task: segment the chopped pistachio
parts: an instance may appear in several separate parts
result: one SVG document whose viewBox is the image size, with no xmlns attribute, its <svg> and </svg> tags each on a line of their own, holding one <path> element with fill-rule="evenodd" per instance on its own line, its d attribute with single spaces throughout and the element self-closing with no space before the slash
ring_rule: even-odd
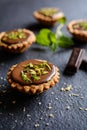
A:
<svg viewBox="0 0 87 130">
<path fill-rule="evenodd" d="M 9 33 L 5 36 L 11 39 L 14 39 L 15 40 L 19 38 L 21 39 L 22 38 L 26 38 L 26 37 L 25 33 L 21 31 L 22 32 L 18 31 L 13 31 Z"/>
<path fill-rule="evenodd" d="M 39 80 L 40 78 L 40 77 L 36 75 L 32 75 L 31 77 L 35 80 Z"/>
<path fill-rule="evenodd" d="M 50 70 L 51 70 L 51 68 L 48 63 L 44 62 L 43 64 Z"/>
<path fill-rule="evenodd" d="M 24 81 L 32 83 L 30 82 L 32 82 L 23 71 L 21 71 L 21 75 Z"/>
<path fill-rule="evenodd" d="M 79 26 L 85 30 L 87 30 L 87 22 L 83 22 L 79 23 Z"/>
<path fill-rule="evenodd" d="M 29 71 L 31 75 L 36 75 L 36 71 L 32 69 L 29 70 Z"/>
<path fill-rule="evenodd" d="M 41 71 L 40 68 L 35 68 L 36 73 L 39 75 L 41 75 Z"/>
<path fill-rule="evenodd" d="M 26 66 L 30 66 L 28 67 L 33 68 L 33 65 L 34 64 L 30 63 Z"/>
<path fill-rule="evenodd" d="M 48 71 L 43 71 L 42 73 L 43 75 L 48 74 Z"/>
<path fill-rule="evenodd" d="M 58 9 L 56 8 L 43 8 L 40 10 L 38 11 L 44 15 L 48 16 L 52 16 L 56 13 L 58 13 Z"/>
</svg>

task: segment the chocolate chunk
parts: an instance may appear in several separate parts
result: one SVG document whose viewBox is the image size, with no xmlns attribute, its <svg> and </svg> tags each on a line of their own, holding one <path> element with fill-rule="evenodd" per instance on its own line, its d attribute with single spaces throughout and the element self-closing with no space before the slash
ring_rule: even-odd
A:
<svg viewBox="0 0 87 130">
<path fill-rule="evenodd" d="M 72 52 L 71 56 L 67 65 L 64 71 L 64 74 L 72 75 L 76 73 L 80 66 L 82 62 L 85 52 L 85 50 L 80 48 L 74 48 Z"/>
<path fill-rule="evenodd" d="M 80 68 L 81 69 L 87 71 L 87 57 L 85 56 L 82 61 Z"/>
</svg>

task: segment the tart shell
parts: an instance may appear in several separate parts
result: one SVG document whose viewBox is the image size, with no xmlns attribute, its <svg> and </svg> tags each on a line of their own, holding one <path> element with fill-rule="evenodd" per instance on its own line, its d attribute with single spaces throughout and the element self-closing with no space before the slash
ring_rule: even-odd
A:
<svg viewBox="0 0 87 130">
<path fill-rule="evenodd" d="M 87 42 L 87 31 L 75 29 L 74 30 L 73 25 L 81 22 L 87 21 L 87 20 L 73 20 L 75 21 L 71 21 L 67 26 L 68 31 L 72 34 L 73 37 L 80 41 Z"/>
<path fill-rule="evenodd" d="M 32 95 L 35 94 L 39 94 L 46 90 L 48 90 L 52 87 L 58 82 L 59 82 L 60 77 L 59 70 L 56 66 L 55 69 L 56 69 L 56 73 L 52 78 L 50 81 L 40 84 L 36 85 L 22 85 L 14 81 L 13 80 L 11 77 L 11 73 L 17 65 L 18 64 L 14 65 L 11 67 L 10 68 L 7 74 L 7 79 L 12 88 L 19 90 L 18 91 L 26 93 L 31 95 L 32 93 Z"/>
<path fill-rule="evenodd" d="M 25 51 L 27 49 L 32 45 L 32 43 L 36 41 L 36 38 L 33 32 L 29 30 L 25 29 L 22 29 L 24 32 L 29 33 L 30 37 L 29 35 L 29 38 L 22 42 L 15 44 L 8 45 L 5 43 L 0 41 L 0 48 L 1 47 L 7 51 L 9 52 L 16 53 L 21 53 Z M 1 41 L 1 39 L 4 35 L 6 32 L 1 32 L 0 35 L 0 39 Z"/>
<path fill-rule="evenodd" d="M 38 21 L 44 25 L 51 26 L 53 26 L 59 21 L 57 20 L 63 17 L 64 17 L 64 13 L 63 12 L 59 12 L 57 16 L 56 17 L 52 17 L 46 16 L 42 14 L 41 15 L 38 11 L 34 11 L 33 15 Z"/>
</svg>

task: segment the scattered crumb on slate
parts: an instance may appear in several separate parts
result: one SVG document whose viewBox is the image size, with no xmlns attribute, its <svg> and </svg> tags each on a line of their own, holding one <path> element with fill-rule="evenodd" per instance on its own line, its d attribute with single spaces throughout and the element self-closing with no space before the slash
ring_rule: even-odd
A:
<svg viewBox="0 0 87 130">
<path fill-rule="evenodd" d="M 70 106 L 68 106 L 67 105 L 66 110 L 70 110 Z"/>
<path fill-rule="evenodd" d="M 63 92 L 70 91 L 72 89 L 72 85 L 68 85 L 68 86 L 64 88 L 65 87 L 63 87 L 59 90 Z"/>
<path fill-rule="evenodd" d="M 34 126 L 35 127 L 39 127 L 40 126 L 39 123 L 35 123 Z"/>
<path fill-rule="evenodd" d="M 52 113 L 50 114 L 49 115 L 50 118 L 54 118 L 54 116 Z"/>
</svg>

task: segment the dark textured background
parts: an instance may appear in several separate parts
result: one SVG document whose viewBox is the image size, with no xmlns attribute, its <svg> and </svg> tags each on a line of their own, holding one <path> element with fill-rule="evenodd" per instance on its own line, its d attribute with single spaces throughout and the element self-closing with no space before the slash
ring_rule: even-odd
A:
<svg viewBox="0 0 87 130">
<path fill-rule="evenodd" d="M 87 111 L 78 109 L 81 107 L 86 109 L 87 105 L 87 72 L 80 70 L 75 75 L 71 77 L 63 75 L 63 71 L 68 60 L 70 56 L 72 49 L 59 49 L 54 53 L 53 53 L 48 49 L 41 47 L 37 44 L 33 44 L 27 51 L 22 54 L 9 54 L 0 49 L 0 130 L 54 130 L 87 130 Z M 44 6 L 59 7 L 64 12 L 67 18 L 67 24 L 70 20 L 77 19 L 86 19 L 87 17 L 87 0 L 13 0 L 15 1 L 9 0 L 0 0 L 0 31 L 4 31 L 16 28 L 25 28 L 30 29 L 36 33 L 42 28 L 42 26 L 38 24 L 38 22 L 33 18 L 32 14 L 34 10 Z M 60 76 L 61 76 L 59 84 L 56 84 L 55 87 L 37 96 L 31 96 L 20 93 L 12 90 L 8 84 L 6 80 L 6 74 L 10 66 L 19 62 L 27 59 L 31 59 L 32 58 L 38 58 L 47 60 L 53 63 L 60 68 Z M 60 91 L 61 87 L 65 87 L 68 85 L 72 85 L 72 90 L 68 92 L 62 92 Z M 81 47 L 86 49 L 87 45 L 78 43 L 76 46 Z M 64 30 L 65 34 L 70 36 L 65 26 Z M 70 96 L 71 92 L 72 93 L 78 94 L 78 96 Z M 54 118 L 48 116 L 51 114 L 55 115 L 54 116 Z M 52 109 L 48 108 L 50 102 Z M 35 128 L 35 126 L 38 122 L 39 126 Z M 51 30 L 55 31 L 56 27 L 56 26 Z M 15 105 L 11 102 L 16 101 Z M 67 108 L 69 105 L 70 109 L 68 111 Z"/>
</svg>

